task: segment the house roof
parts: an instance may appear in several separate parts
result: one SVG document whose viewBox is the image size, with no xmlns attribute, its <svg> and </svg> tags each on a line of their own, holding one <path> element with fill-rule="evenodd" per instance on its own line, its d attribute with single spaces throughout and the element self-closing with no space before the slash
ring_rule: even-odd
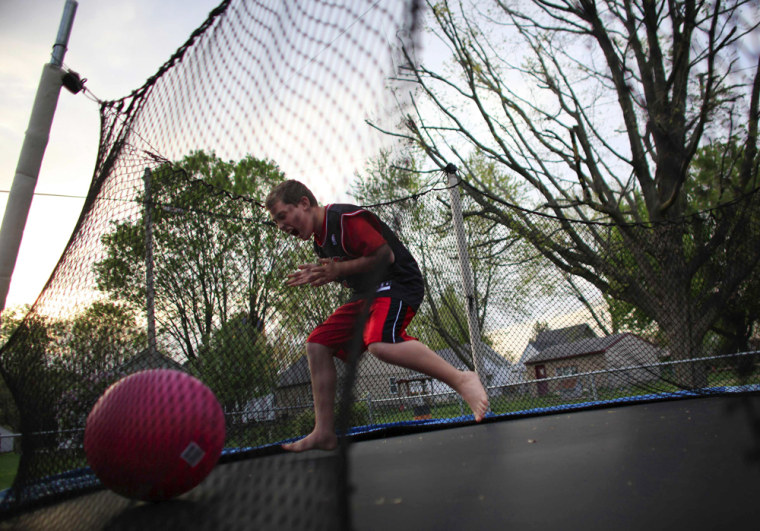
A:
<svg viewBox="0 0 760 531">
<path fill-rule="evenodd" d="M 490 362 L 491 367 L 502 367 L 507 368 L 511 367 L 510 362 L 502 357 L 495 351 L 487 345 L 483 344 L 483 354 L 485 362 Z M 445 360 L 459 370 L 469 370 L 465 364 L 456 354 L 452 348 L 446 348 L 434 351 Z M 408 379 L 415 379 L 421 377 L 427 379 L 432 378 L 416 371 L 410 371 Z M 463 346 L 468 356 L 471 355 L 471 348 L 469 344 Z"/>
<path fill-rule="evenodd" d="M 308 358 L 304 355 L 279 374 L 277 385 L 279 388 L 302 385 L 311 383 L 308 362 Z M 512 365 L 490 347 L 484 344 L 483 355 L 486 361 L 491 363 L 491 365 L 509 367 Z M 465 365 L 451 348 L 447 348 L 436 351 L 437 354 L 458 369 L 465 369 Z M 333 358 L 339 379 L 346 374 L 346 368 L 345 363 L 341 362 L 337 358 Z M 419 373 L 415 371 L 409 370 L 408 377 L 414 379 Z M 469 345 L 463 345 L 468 355 L 471 351 Z"/>
<path fill-rule="evenodd" d="M 283 371 L 279 376 L 277 383 L 278 387 L 286 387 L 310 382 L 310 373 L 308 365 L 308 360 L 306 356 L 301 356 L 298 360 Z"/>
<path fill-rule="evenodd" d="M 597 338 L 593 329 L 586 323 L 557 329 L 543 331 L 538 334 L 536 340 L 531 343 L 539 352 L 555 345 L 570 343 L 584 339 Z"/>
<path fill-rule="evenodd" d="M 487 345 L 483 344 L 482 354 L 485 361 L 489 362 L 494 365 L 510 366 L 509 361 L 502 357 L 497 352 Z M 459 369 L 464 369 L 465 365 L 452 348 L 446 348 L 435 351 L 437 354 L 454 366 Z M 468 356 L 471 356 L 471 346 L 468 344 L 462 346 Z"/>
<path fill-rule="evenodd" d="M 586 355 L 601 354 L 620 341 L 622 338 L 632 334 L 626 333 L 621 333 L 603 337 L 595 337 L 551 346 L 540 351 L 525 362 L 527 364 L 531 364 L 580 356 Z"/>
<path fill-rule="evenodd" d="M 170 369 L 184 371 L 184 367 L 179 363 L 158 351 L 150 348 L 146 348 L 123 364 L 119 369 L 120 373 L 129 374 L 143 370 L 156 369 Z"/>
<path fill-rule="evenodd" d="M 277 386 L 281 388 L 286 387 L 302 385 L 311 383 L 311 376 L 307 356 L 303 355 L 295 362 L 283 371 L 278 377 Z M 337 361 L 337 358 L 333 358 L 333 362 L 335 363 L 338 377 L 342 377 L 345 372 L 345 363 Z"/>
</svg>

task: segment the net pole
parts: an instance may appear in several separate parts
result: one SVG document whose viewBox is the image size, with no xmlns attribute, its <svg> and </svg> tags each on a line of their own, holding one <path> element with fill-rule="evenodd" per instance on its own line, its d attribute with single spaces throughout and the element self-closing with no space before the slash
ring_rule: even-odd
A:
<svg viewBox="0 0 760 531">
<path fill-rule="evenodd" d="M 23 234 L 48 140 L 62 84 L 63 73 L 62 64 L 78 3 L 73 0 L 67 0 L 64 9 L 50 63 L 44 65 L 18 161 L 0 231 L 0 317 L 4 309 Z"/>
<path fill-rule="evenodd" d="M 156 334 L 155 329 L 154 292 L 153 230 L 152 215 L 151 172 L 147 167 L 144 172 L 145 211 L 144 216 L 145 242 L 146 280 L 146 302 L 147 328 L 149 349 L 151 354 L 156 353 Z"/>
<path fill-rule="evenodd" d="M 51 64 L 60 67 L 63 65 L 63 60 L 67 47 L 74 19 L 78 5 L 78 2 L 74 0 L 66 0 L 62 17 L 51 57 Z"/>
<path fill-rule="evenodd" d="M 467 240 L 464 227 L 459 186 L 459 180 L 457 176 L 457 168 L 452 164 L 448 164 L 445 170 L 448 180 L 448 188 L 451 200 L 452 221 L 454 229 L 458 252 L 459 262 L 464 292 L 467 304 L 467 319 L 470 336 L 471 349 L 474 369 L 482 381 L 484 380 L 482 354 L 483 345 L 479 326 L 473 276 L 467 244 Z"/>
</svg>

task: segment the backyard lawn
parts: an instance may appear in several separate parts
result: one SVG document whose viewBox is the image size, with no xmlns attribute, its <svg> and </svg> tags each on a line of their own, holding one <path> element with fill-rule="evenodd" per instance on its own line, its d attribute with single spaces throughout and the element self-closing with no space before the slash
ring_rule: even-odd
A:
<svg viewBox="0 0 760 531">
<path fill-rule="evenodd" d="M 20 456 L 14 452 L 8 452 L 0 454 L 0 491 L 10 487 L 16 475 Z"/>
</svg>

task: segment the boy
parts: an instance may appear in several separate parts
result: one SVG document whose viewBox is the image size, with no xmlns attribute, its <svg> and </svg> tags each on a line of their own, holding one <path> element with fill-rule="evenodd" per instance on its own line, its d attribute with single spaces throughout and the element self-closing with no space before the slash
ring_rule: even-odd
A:
<svg viewBox="0 0 760 531">
<path fill-rule="evenodd" d="M 266 207 L 280 230 L 304 240 L 313 238 L 315 250 L 320 258 L 317 263 L 300 265 L 297 272 L 288 275 L 287 286 L 320 286 L 335 281 L 341 281 L 353 290 L 351 301 L 339 308 L 308 336 L 306 348 L 311 377 L 315 409 L 315 425 L 313 431 L 303 439 L 283 446 L 286 450 L 297 452 L 313 449 L 332 450 L 338 445 L 334 427 L 334 401 L 336 389 L 336 373 L 332 359 L 334 355 L 346 361 L 345 348 L 352 338 L 355 322 L 361 311 L 366 293 L 376 293 L 363 334 L 364 348 L 383 361 L 424 373 L 445 383 L 458 392 L 471 408 L 477 423 L 483 419 L 488 409 L 488 396 L 475 372 L 458 370 L 426 346 L 406 333 L 406 328 L 422 302 L 423 286 L 421 273 L 413 257 L 392 231 L 372 213 L 352 205 L 319 205 L 312 192 L 298 180 L 288 180 L 273 188 L 266 199 Z M 380 281 L 368 286 L 377 276 L 376 272 L 381 272 Z"/>
</svg>

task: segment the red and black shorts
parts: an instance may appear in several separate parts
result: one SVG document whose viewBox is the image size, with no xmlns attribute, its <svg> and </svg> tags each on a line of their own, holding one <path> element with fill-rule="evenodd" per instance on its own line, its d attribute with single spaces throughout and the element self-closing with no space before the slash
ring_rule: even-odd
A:
<svg viewBox="0 0 760 531">
<path fill-rule="evenodd" d="M 372 303 L 367 321 L 364 327 L 362 351 L 366 350 L 367 346 L 373 343 L 396 343 L 417 339 L 407 335 L 406 328 L 416 313 L 414 309 L 399 299 L 388 297 L 378 297 Z M 325 321 L 316 327 L 308 337 L 307 342 L 319 344 L 336 349 L 335 356 L 345 362 L 347 354 L 345 350 L 355 334 L 355 323 L 362 311 L 365 300 L 360 300 L 348 303 L 340 307 Z"/>
</svg>

